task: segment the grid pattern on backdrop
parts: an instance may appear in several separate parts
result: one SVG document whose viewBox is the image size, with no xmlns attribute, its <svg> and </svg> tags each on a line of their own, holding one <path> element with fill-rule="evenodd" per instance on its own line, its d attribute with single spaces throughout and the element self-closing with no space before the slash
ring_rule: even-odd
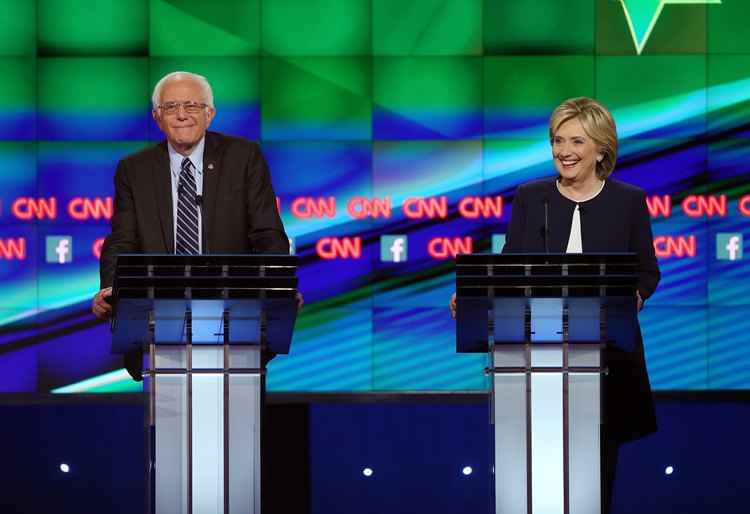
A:
<svg viewBox="0 0 750 514">
<path fill-rule="evenodd" d="M 93 322 L 87 306 L 98 285 L 98 248 L 108 229 L 107 215 L 116 160 L 161 138 L 150 116 L 150 88 L 165 73 L 180 69 L 205 74 L 213 84 L 218 112 L 212 129 L 259 140 L 269 161 L 285 225 L 302 260 L 300 282 L 308 302 L 298 321 L 292 355 L 274 360 L 268 382 L 271 391 L 472 390 L 485 388 L 483 356 L 455 354 L 453 324 L 446 309 L 454 278 L 452 265 L 429 243 L 438 238 L 471 238 L 472 251 L 490 252 L 492 237 L 504 233 L 514 189 L 521 182 L 553 174 L 547 135 L 547 116 L 565 97 L 594 96 L 614 111 L 622 144 L 615 177 L 646 188 L 650 196 L 672 199 L 671 211 L 654 215 L 652 226 L 663 250 L 661 287 L 641 315 L 652 385 L 657 389 L 726 389 L 750 387 L 750 350 L 744 339 L 750 328 L 747 296 L 749 261 L 719 259 L 718 235 L 747 233 L 749 180 L 750 40 L 744 36 L 750 13 L 743 0 L 665 5 L 658 15 L 629 0 L 227 0 L 221 2 L 149 0 L 6 0 L 0 30 L 0 272 L 0 391 L 45 392 L 76 383 L 81 391 L 132 390 L 109 351 L 108 327 Z M 502 198 L 502 213 L 473 219 L 462 214 L 461 199 L 471 197 Z M 320 240 L 345 237 L 359 244 L 358 258 L 322 259 Z M 353 217 L 352 201 L 388 197 L 392 216 Z M 382 260 L 381 239 L 385 234 L 408 238 L 406 261 Z M 725 195 L 726 211 L 696 215 L 694 195 Z M 409 216 L 409 198 L 435 199 L 435 218 Z M 299 198 L 322 199 L 320 217 L 303 217 L 311 208 Z M 72 262 L 54 261 L 70 243 Z"/>
</svg>

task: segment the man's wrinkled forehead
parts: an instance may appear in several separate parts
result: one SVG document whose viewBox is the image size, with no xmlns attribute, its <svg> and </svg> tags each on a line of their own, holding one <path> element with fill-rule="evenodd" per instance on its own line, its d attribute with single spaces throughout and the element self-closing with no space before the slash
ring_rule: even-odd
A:
<svg viewBox="0 0 750 514">
<path fill-rule="evenodd" d="M 206 102 L 205 93 L 204 89 L 198 81 L 190 77 L 175 77 L 164 83 L 160 92 L 160 102 L 179 100 L 185 101 L 186 100 L 197 102 Z"/>
</svg>

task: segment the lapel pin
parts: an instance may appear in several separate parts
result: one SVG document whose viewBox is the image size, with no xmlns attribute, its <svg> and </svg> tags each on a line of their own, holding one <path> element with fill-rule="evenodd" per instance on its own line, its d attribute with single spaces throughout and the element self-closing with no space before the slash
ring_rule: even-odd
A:
<svg viewBox="0 0 750 514">
<path fill-rule="evenodd" d="M 213 163 L 209 163 L 207 167 L 209 171 L 214 169 L 214 165 Z"/>
</svg>

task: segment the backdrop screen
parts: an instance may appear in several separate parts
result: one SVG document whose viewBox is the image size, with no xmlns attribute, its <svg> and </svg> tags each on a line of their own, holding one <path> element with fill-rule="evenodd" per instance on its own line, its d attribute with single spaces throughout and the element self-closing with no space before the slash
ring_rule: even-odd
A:
<svg viewBox="0 0 750 514">
<path fill-rule="evenodd" d="M 670 1 L 600 0 L 226 0 L 222 2 L 147 0 L 6 0 L 0 26 L 0 239 L 0 392 L 92 392 L 137 390 L 110 351 L 109 329 L 90 315 L 90 300 L 98 288 L 98 256 L 112 216 L 113 174 L 119 159 L 162 138 L 150 115 L 150 93 L 157 79 L 173 70 L 188 70 L 205 75 L 214 86 L 217 114 L 212 129 L 260 141 L 269 163 L 285 226 L 301 262 L 300 283 L 307 302 L 297 321 L 292 353 L 272 361 L 268 381 L 270 391 L 485 390 L 484 355 L 456 355 L 454 324 L 446 308 L 454 283 L 453 256 L 467 252 L 497 252 L 502 246 L 515 188 L 524 181 L 554 175 L 546 123 L 553 108 L 570 96 L 593 96 L 613 110 L 622 148 L 614 177 L 646 189 L 663 281 L 640 316 L 654 389 L 750 389 L 750 255 L 743 237 L 750 219 L 750 11 L 745 0 Z"/>
</svg>

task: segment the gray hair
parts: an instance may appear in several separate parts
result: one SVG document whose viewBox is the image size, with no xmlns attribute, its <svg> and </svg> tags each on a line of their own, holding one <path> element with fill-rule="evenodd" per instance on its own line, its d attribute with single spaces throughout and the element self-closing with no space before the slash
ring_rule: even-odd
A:
<svg viewBox="0 0 750 514">
<path fill-rule="evenodd" d="M 162 89 L 167 82 L 171 80 L 191 79 L 198 83 L 202 90 L 205 98 L 205 102 L 210 108 L 214 108 L 212 89 L 208 81 L 204 76 L 184 71 L 176 71 L 168 74 L 161 78 L 155 85 L 152 96 L 152 105 L 155 110 L 160 102 Z"/>
</svg>

